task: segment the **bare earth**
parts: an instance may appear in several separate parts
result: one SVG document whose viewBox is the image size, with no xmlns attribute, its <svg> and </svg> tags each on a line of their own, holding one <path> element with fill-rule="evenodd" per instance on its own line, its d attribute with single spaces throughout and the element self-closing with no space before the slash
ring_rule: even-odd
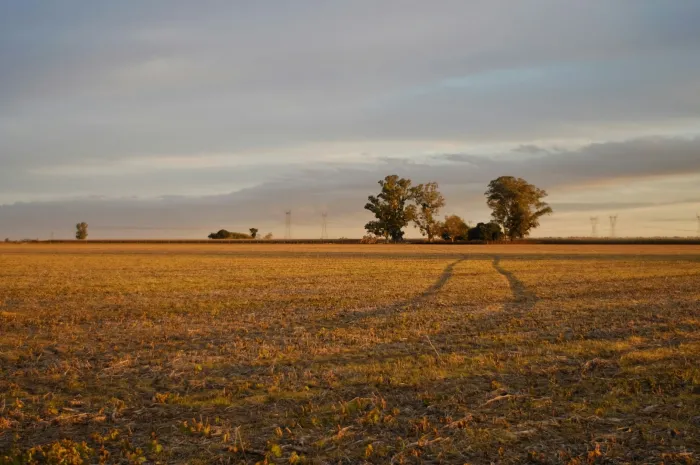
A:
<svg viewBox="0 0 700 465">
<path fill-rule="evenodd" d="M 0 244 L 0 464 L 29 463 L 335 463 L 565 463 L 697 463 L 700 454 L 700 246 L 616 245 L 429 246 L 425 245 L 118 245 L 88 244 Z"/>
</svg>

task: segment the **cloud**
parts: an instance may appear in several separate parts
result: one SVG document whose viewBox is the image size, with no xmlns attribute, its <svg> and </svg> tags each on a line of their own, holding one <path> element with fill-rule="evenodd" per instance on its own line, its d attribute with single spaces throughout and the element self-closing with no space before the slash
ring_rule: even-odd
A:
<svg viewBox="0 0 700 465">
<path fill-rule="evenodd" d="M 409 159 L 382 159 L 370 164 L 336 163 L 317 163 L 307 167 L 299 166 L 276 178 L 225 195 L 171 196 L 158 198 L 80 199 L 51 202 L 22 203 L 0 207 L 0 223 L 41 231 L 64 228 L 81 218 L 93 225 L 95 232 L 103 237 L 111 235 L 151 236 L 155 233 L 171 237 L 200 237 L 205 230 L 223 227 L 245 230 L 250 224 L 279 233 L 284 212 L 292 209 L 298 234 L 313 236 L 321 212 L 329 212 L 332 226 L 338 235 L 358 236 L 369 215 L 362 208 L 367 195 L 377 190 L 377 180 L 388 174 L 396 173 L 419 182 L 438 181 L 448 200 L 447 212 L 454 212 L 475 220 L 489 217 L 482 195 L 489 180 L 505 174 L 520 176 L 548 189 L 557 216 L 569 222 L 577 215 L 599 212 L 629 212 L 652 208 L 671 210 L 700 204 L 700 197 L 688 194 L 700 178 L 700 138 L 682 139 L 633 139 L 623 143 L 593 144 L 573 151 L 553 153 L 524 161 L 519 158 L 498 157 L 492 158 L 454 154 L 429 157 L 427 162 L 418 163 Z M 205 178 L 211 177 L 216 169 L 224 179 L 235 172 L 235 168 L 218 168 L 205 169 Z M 639 201 L 636 191 L 646 192 L 649 200 Z"/>
<path fill-rule="evenodd" d="M 549 188 L 562 209 L 605 203 L 596 193 L 615 191 L 614 179 L 632 179 L 637 191 L 613 194 L 625 203 L 657 204 L 657 197 L 680 198 L 673 186 L 664 194 L 649 179 L 697 172 L 700 95 L 700 3 L 627 0 L 579 4 L 549 0 L 498 2 L 363 0 L 341 3 L 316 0 L 267 3 L 215 2 L 195 5 L 185 0 L 103 3 L 80 0 L 67 6 L 30 0 L 0 4 L 0 203 L 26 202 L 9 208 L 18 225 L 39 225 L 25 213 L 44 204 L 74 205 L 71 216 L 94 207 L 72 200 L 101 194 L 108 198 L 94 208 L 96 217 L 113 208 L 122 220 L 103 224 L 167 225 L 186 219 L 217 224 L 229 214 L 218 202 L 236 205 L 236 217 L 262 221 L 293 205 L 312 218 L 320 208 L 331 208 L 360 222 L 356 199 L 375 187 L 377 178 L 395 170 L 419 180 L 439 180 L 463 212 L 479 201 L 486 181 L 504 173 L 521 175 Z M 197 205 L 198 213 L 179 212 L 163 217 L 152 212 L 175 205 Z"/>
</svg>

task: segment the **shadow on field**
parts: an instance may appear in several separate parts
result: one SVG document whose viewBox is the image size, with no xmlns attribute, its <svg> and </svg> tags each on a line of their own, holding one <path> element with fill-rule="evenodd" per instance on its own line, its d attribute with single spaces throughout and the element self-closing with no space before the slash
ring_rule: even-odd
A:
<svg viewBox="0 0 700 465">
<path fill-rule="evenodd" d="M 453 275 L 454 269 L 457 265 L 467 260 L 467 257 L 463 257 L 446 266 L 439 278 L 433 284 L 420 294 L 410 299 L 404 301 L 392 303 L 388 305 L 373 308 L 369 310 L 353 312 L 338 321 L 342 325 L 352 323 L 366 319 L 382 316 L 386 316 L 396 312 L 409 310 L 418 307 L 432 299 L 449 281 Z"/>
</svg>

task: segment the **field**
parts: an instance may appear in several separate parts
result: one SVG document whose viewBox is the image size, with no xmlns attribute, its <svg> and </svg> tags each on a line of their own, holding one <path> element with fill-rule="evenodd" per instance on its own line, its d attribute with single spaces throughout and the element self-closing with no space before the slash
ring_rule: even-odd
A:
<svg viewBox="0 0 700 465">
<path fill-rule="evenodd" d="M 698 463 L 700 457 L 700 246 L 589 246 L 543 245 L 511 246 L 206 245 L 4 244 L 0 246 L 0 463 L 283 463 L 287 464 L 518 463 L 577 464 L 614 463 Z"/>
</svg>

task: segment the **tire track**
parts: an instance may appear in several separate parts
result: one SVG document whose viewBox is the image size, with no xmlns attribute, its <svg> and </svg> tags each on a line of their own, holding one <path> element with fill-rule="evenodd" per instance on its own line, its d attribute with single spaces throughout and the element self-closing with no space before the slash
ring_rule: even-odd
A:
<svg viewBox="0 0 700 465">
<path fill-rule="evenodd" d="M 353 312 L 341 320 L 344 323 L 352 323 L 379 316 L 386 316 L 395 313 L 408 310 L 419 307 L 437 295 L 453 276 L 454 268 L 459 264 L 466 261 L 468 257 L 463 257 L 447 265 L 437 280 L 420 294 L 410 299 L 378 307 L 365 311 L 361 311 Z"/>
<path fill-rule="evenodd" d="M 495 270 L 507 279 L 514 299 L 511 303 L 506 305 L 506 309 L 511 310 L 529 311 L 533 309 L 539 300 L 539 297 L 522 282 L 516 277 L 514 273 L 503 268 L 500 263 L 502 257 L 498 256 L 495 256 L 492 264 Z"/>
</svg>

